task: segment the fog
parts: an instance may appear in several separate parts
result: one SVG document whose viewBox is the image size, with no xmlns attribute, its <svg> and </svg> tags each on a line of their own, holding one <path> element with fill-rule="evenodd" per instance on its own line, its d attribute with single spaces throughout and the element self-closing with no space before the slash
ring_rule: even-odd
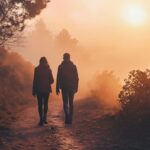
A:
<svg viewBox="0 0 150 150">
<path fill-rule="evenodd" d="M 118 109 L 119 105 L 117 101 L 118 95 L 120 88 L 120 80 L 118 76 L 113 71 L 111 67 L 109 68 L 105 67 L 105 64 L 100 63 L 97 61 L 104 61 L 103 57 L 98 58 L 94 53 L 89 53 L 87 49 L 83 46 L 80 43 L 76 38 L 72 37 L 71 33 L 67 29 L 63 29 L 57 33 L 48 30 L 44 22 L 40 18 L 35 24 L 34 29 L 29 32 L 25 36 L 24 34 L 24 39 L 22 43 L 24 47 L 17 45 L 13 48 L 12 46 L 12 50 L 14 50 L 21 54 L 23 57 L 33 63 L 35 66 L 39 64 L 39 60 L 41 56 L 46 56 L 53 73 L 55 80 L 56 84 L 56 77 L 58 65 L 61 63 L 63 56 L 64 52 L 69 52 L 71 55 L 71 59 L 78 68 L 79 78 L 79 91 L 75 99 L 82 99 L 91 97 L 91 100 L 94 99 L 98 100 L 101 106 L 114 109 Z M 53 86 L 53 98 L 57 99 L 55 92 L 55 83 Z"/>
<path fill-rule="evenodd" d="M 18 110 L 18 111 L 24 107 L 25 105 L 33 102 L 31 92 L 32 94 L 32 87 L 33 69 L 33 65 L 29 62 L 24 60 L 23 57 L 18 54 L 14 52 L 9 52 L 3 47 L 1 47 L 0 50 L 0 96 L 0 121 L 4 120 L 2 119 L 7 119 L 3 121 L 9 121 L 10 117 L 9 115 Z"/>
<path fill-rule="evenodd" d="M 114 113 L 118 112 L 120 109 L 120 104 L 118 100 L 118 93 L 120 92 L 121 88 L 121 84 L 119 78 L 117 77 L 116 76 L 113 71 L 104 71 L 104 72 L 97 74 L 95 74 L 95 78 L 90 81 L 88 85 L 89 85 L 89 90 L 88 94 L 90 99 L 92 99 L 97 100 L 101 107 L 105 108 L 105 110 L 111 110 L 113 114 Z"/>
<path fill-rule="evenodd" d="M 67 29 L 62 29 L 59 33 L 55 34 L 47 29 L 43 21 L 39 20 L 40 21 L 36 23 L 34 30 L 33 30 L 26 35 L 23 41 L 22 41 L 24 46 L 20 45 L 20 46 L 16 45 L 11 49 L 14 50 L 21 54 L 23 57 L 31 62 L 36 66 L 39 64 L 39 58 L 43 56 L 47 57 L 48 61 L 53 73 L 56 82 L 56 77 L 58 65 L 63 61 L 63 54 L 68 51 L 71 55 L 71 59 L 77 67 L 78 69 L 80 80 L 80 90 L 82 91 L 79 95 L 84 91 L 85 91 L 85 87 L 87 89 L 86 85 L 88 80 L 90 79 L 92 74 L 94 75 L 94 67 L 90 56 L 83 47 L 79 45 L 77 39 L 71 36 L 71 35 Z"/>
<path fill-rule="evenodd" d="M 122 81 L 127 77 L 129 71 L 136 69 L 144 70 L 149 67 L 150 62 L 149 55 L 149 50 L 150 46 L 149 41 L 150 37 L 149 25 L 150 21 L 147 16 L 144 23 L 135 26 L 123 18 L 123 11 L 128 6 L 135 6 L 140 5 L 146 14 L 148 12 L 147 5 L 149 1 L 118 1 L 95 1 L 94 5 L 92 1 L 78 1 L 61 1 L 56 0 L 51 2 L 48 6 L 42 13 L 42 14 L 35 19 L 28 22 L 30 23 L 23 34 L 23 41 L 17 44 L 12 50 L 16 51 L 22 55 L 26 59 L 31 62 L 37 67 L 41 56 L 46 56 L 48 60 L 54 75 L 56 81 L 57 68 L 62 60 L 63 53 L 68 52 L 71 54 L 71 59 L 76 65 L 78 69 L 80 81 L 79 92 L 77 98 L 87 97 L 91 90 L 89 84 L 96 81 L 96 75 L 101 75 L 104 71 L 113 72 L 114 76 L 117 78 L 121 85 L 125 82 Z M 101 88 L 96 85 L 92 88 L 100 94 Z M 116 93 L 111 96 L 114 102 L 117 98 L 118 88 Z M 109 84 L 113 86 L 108 86 L 109 91 L 113 90 L 115 85 Z M 55 85 L 53 85 L 54 93 L 55 91 Z"/>
</svg>

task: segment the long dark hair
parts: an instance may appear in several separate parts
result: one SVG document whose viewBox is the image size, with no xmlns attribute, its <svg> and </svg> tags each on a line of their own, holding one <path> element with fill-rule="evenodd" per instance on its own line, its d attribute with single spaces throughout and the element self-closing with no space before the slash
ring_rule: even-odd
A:
<svg viewBox="0 0 150 150">
<path fill-rule="evenodd" d="M 39 63 L 41 65 L 48 65 L 48 61 L 47 61 L 46 57 L 41 57 Z"/>
</svg>

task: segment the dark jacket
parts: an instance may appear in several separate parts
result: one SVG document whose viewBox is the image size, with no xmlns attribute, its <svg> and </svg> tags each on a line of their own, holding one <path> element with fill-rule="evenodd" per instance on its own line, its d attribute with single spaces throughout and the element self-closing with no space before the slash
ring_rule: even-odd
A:
<svg viewBox="0 0 150 150">
<path fill-rule="evenodd" d="M 48 93 L 52 92 L 51 85 L 54 81 L 51 69 L 50 69 L 49 65 L 39 65 L 39 66 L 35 68 L 34 73 L 33 88 L 33 92 L 34 94 L 43 93 Z"/>
<path fill-rule="evenodd" d="M 79 81 L 77 69 L 75 65 L 74 66 L 73 62 L 69 61 L 63 61 L 59 66 L 58 68 L 57 77 L 56 90 L 58 91 L 60 89 L 71 90 L 75 92 L 77 92 L 78 88 L 78 81 Z"/>
</svg>

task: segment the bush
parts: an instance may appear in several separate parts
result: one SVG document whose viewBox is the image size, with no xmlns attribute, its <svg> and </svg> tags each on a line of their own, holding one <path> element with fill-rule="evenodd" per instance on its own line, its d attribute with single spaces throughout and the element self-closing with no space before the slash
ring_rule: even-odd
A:
<svg viewBox="0 0 150 150">
<path fill-rule="evenodd" d="M 137 121 L 146 121 L 146 119 L 150 118 L 150 70 L 142 71 L 138 70 L 134 70 L 130 72 L 128 77 L 129 78 L 125 79 L 125 85 L 123 86 L 121 91 L 119 95 L 119 102 L 121 103 L 122 111 L 123 114 L 126 118 Z"/>
<path fill-rule="evenodd" d="M 13 113 L 21 109 L 28 104 L 32 103 L 33 102 L 32 99 L 33 99 L 31 93 L 32 90 L 33 66 L 32 64 L 26 61 L 18 54 L 13 52 L 9 52 L 4 48 L 1 47 L 0 50 L 0 123 L 2 119 L 3 120 L 8 120 L 8 115 Z"/>
</svg>

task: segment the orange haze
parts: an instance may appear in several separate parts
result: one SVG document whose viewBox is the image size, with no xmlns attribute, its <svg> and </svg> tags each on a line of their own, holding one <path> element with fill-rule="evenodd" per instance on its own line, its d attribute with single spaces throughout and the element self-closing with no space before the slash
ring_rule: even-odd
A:
<svg viewBox="0 0 150 150">
<path fill-rule="evenodd" d="M 31 21 L 30 25 L 25 33 L 24 44 L 23 42 L 24 47 L 18 45 L 16 50 L 35 65 L 37 65 L 40 57 L 44 55 L 47 57 L 52 69 L 55 77 L 56 76 L 57 68 L 61 62 L 63 53 L 67 52 L 71 53 L 71 57 L 77 66 L 79 71 L 80 81 L 80 91 L 81 91 L 79 95 L 83 95 L 85 91 L 89 90 L 88 83 L 93 79 L 95 74 L 106 70 L 110 71 L 113 70 L 116 75 L 122 80 L 126 77 L 129 71 L 133 69 L 141 69 L 150 68 L 150 61 L 149 57 L 150 53 L 149 51 L 150 47 L 150 15 L 149 8 L 150 2 L 147 0 L 104 0 L 106 1 L 98 0 L 93 1 L 91 0 L 63 0 L 61 1 L 57 0 L 53 0 L 48 6 L 36 20 L 37 21 Z M 147 15 L 144 23 L 136 26 L 131 25 L 124 19 L 122 14 L 125 7 L 130 6 L 140 5 Z M 35 26 L 31 29 L 30 26 Z"/>
</svg>

